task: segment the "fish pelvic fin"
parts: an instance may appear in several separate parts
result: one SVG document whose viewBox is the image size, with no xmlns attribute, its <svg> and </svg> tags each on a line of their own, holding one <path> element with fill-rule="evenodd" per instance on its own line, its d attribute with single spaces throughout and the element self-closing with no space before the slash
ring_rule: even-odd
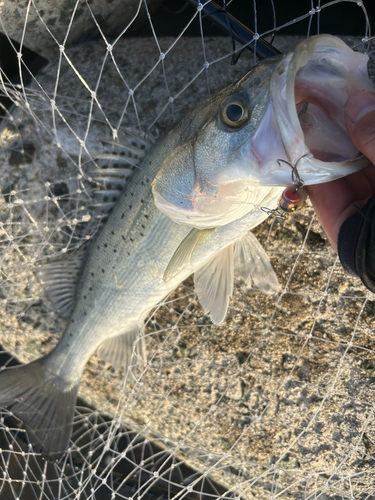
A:
<svg viewBox="0 0 375 500">
<path fill-rule="evenodd" d="M 249 231 L 234 243 L 234 265 L 235 273 L 239 275 L 249 287 L 254 282 L 255 286 L 264 292 L 271 293 L 280 292 L 281 288 L 276 274 L 266 252 L 253 233 Z"/>
<path fill-rule="evenodd" d="M 231 244 L 220 252 L 204 266 L 194 274 L 195 289 L 197 293 L 200 302 L 206 312 L 210 312 L 211 319 L 214 324 L 221 325 L 226 316 L 230 299 L 233 294 L 234 271 L 233 258 L 233 247 Z"/>
<path fill-rule="evenodd" d="M 45 362 L 45 357 L 41 359 L 26 365 L 22 365 L 9 368 L 0 374 L 0 406 L 10 408 L 13 414 L 22 421 L 28 434 L 29 440 L 33 446 L 34 451 L 40 452 L 45 459 L 51 462 L 60 460 L 64 454 L 68 446 L 73 424 L 74 411 L 80 379 L 70 384 L 51 372 Z"/>
</svg>

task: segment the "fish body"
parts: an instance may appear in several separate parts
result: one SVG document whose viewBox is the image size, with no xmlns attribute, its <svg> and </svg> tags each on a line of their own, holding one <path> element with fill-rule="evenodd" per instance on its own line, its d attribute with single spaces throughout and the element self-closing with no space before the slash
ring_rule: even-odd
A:
<svg viewBox="0 0 375 500">
<path fill-rule="evenodd" d="M 233 288 L 233 275 L 236 270 L 246 281 L 251 277 L 263 288 L 277 289 L 267 257 L 255 237 L 248 232 L 269 216 L 263 208 L 274 209 L 282 192 L 292 181 L 292 170 L 289 165 L 277 164 L 278 157 L 289 162 L 298 161 L 299 155 L 309 153 L 294 129 L 289 127 L 288 114 L 297 115 L 296 105 L 290 106 L 282 100 L 275 105 L 278 93 L 272 92 L 276 70 L 279 78 L 290 67 L 284 61 L 293 61 L 293 55 L 280 56 L 261 63 L 240 80 L 195 107 L 149 151 L 129 182 L 104 226 L 87 251 L 82 264 L 73 263 L 79 277 L 72 311 L 65 331 L 58 345 L 46 356 L 30 364 L 5 370 L 0 376 L 0 406 L 12 406 L 12 411 L 23 421 L 31 442 L 49 460 L 60 459 L 67 448 L 72 427 L 74 408 L 80 380 L 85 365 L 90 356 L 99 348 L 99 354 L 116 364 L 121 364 L 150 310 L 191 274 L 195 272 L 195 285 L 202 304 L 216 324 L 223 322 Z M 307 175 L 309 183 L 325 181 L 361 169 L 366 162 L 350 147 L 347 161 L 340 157 L 338 162 L 315 165 L 312 159 L 301 162 L 300 176 Z M 267 160 L 266 145 L 256 143 L 265 127 L 269 129 L 272 142 L 268 148 L 272 160 Z M 54 280 L 58 281 L 65 269 L 54 266 Z M 357 87 L 365 85 L 359 77 Z M 68 256 L 65 264 L 73 260 Z"/>
</svg>

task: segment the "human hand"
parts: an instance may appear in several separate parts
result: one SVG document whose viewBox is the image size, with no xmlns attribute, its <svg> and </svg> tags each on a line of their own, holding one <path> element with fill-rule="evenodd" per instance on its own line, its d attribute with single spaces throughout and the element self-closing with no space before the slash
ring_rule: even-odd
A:
<svg viewBox="0 0 375 500">
<path fill-rule="evenodd" d="M 362 207 L 375 192 L 375 93 L 367 91 L 361 91 L 351 95 L 345 105 L 345 123 L 354 146 L 374 164 L 360 171 L 335 181 L 318 185 L 306 186 L 309 195 L 319 220 L 333 248 L 337 252 L 338 233 L 343 222 L 357 211 L 355 206 Z"/>
</svg>

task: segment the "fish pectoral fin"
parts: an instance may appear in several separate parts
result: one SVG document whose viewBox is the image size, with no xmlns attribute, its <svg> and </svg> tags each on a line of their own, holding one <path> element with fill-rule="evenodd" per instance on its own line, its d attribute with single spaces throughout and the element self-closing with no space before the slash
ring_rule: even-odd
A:
<svg viewBox="0 0 375 500">
<path fill-rule="evenodd" d="M 234 270 L 233 261 L 233 245 L 230 245 L 221 251 L 207 264 L 194 274 L 195 288 L 200 302 L 206 312 L 210 312 L 210 316 L 213 323 L 220 325 L 225 318 L 229 304 L 229 300 L 233 293 Z"/>
<path fill-rule="evenodd" d="M 56 375 L 47 367 L 46 358 L 42 358 L 30 364 L 11 367 L 0 374 L 0 407 L 11 407 L 11 411 L 23 422 L 35 452 L 41 452 L 43 457 L 49 461 L 60 460 L 67 449 L 72 429 L 74 413 L 80 379 L 73 382 L 64 380 Z"/>
<path fill-rule="evenodd" d="M 115 337 L 109 338 L 102 343 L 97 350 L 97 355 L 104 360 L 112 365 L 117 370 L 121 369 L 122 366 L 126 370 L 131 364 L 133 352 L 138 356 L 144 358 L 144 339 L 140 338 L 136 345 L 135 342 L 139 334 L 143 327 L 139 326 L 132 330 Z"/>
<path fill-rule="evenodd" d="M 234 271 L 244 280 L 247 285 L 251 286 L 251 278 L 256 287 L 266 292 L 276 292 L 280 291 L 280 285 L 267 255 L 262 246 L 254 235 L 250 231 L 234 243 Z"/>
<path fill-rule="evenodd" d="M 171 259 L 164 273 L 163 279 L 166 283 L 177 275 L 190 264 L 195 250 L 202 245 L 206 244 L 210 236 L 215 229 L 207 229 L 201 230 L 194 228 L 188 234 L 180 244 Z"/>
<path fill-rule="evenodd" d="M 81 249 L 71 254 L 69 254 L 58 260 L 54 260 L 36 267 L 35 273 L 38 280 L 43 286 L 48 297 L 54 306 L 57 313 L 66 318 L 70 316 L 73 310 L 76 290 L 80 275 L 80 273 L 86 253 L 85 249 Z"/>
</svg>

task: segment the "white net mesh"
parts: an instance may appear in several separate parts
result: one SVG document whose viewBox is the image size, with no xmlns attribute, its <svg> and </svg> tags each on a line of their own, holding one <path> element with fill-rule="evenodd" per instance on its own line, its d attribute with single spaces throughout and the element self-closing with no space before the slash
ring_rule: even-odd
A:
<svg viewBox="0 0 375 500">
<path fill-rule="evenodd" d="M 21 423 L 7 410 L 2 410 L 0 440 L 0 499 L 106 499 L 239 498 L 375 499 L 374 354 L 375 298 L 356 279 L 344 273 L 308 203 L 304 209 L 283 221 L 270 218 L 254 231 L 271 258 L 283 289 L 278 295 L 267 295 L 238 281 L 224 325 L 214 326 L 198 303 L 191 278 L 154 310 L 142 333 L 146 348 L 146 362 L 135 355 L 131 370 L 117 372 L 94 355 L 87 364 L 80 388 L 72 439 L 64 460 L 52 465 L 33 452 Z M 113 39 L 104 34 L 108 21 L 89 3 L 79 2 L 64 7 L 63 38 L 37 2 L 31 1 L 19 13 L 22 28 L 18 33 L 7 23 L 5 3 L 0 3 L 1 30 L 21 43 L 20 49 L 12 49 L 18 56 L 21 84 L 1 69 L 1 90 L 14 104 L 3 109 L 0 136 L 0 315 L 1 360 L 4 367 L 36 359 L 51 350 L 64 330 L 65 322 L 55 311 L 35 276 L 35 267 L 49 257 L 57 257 L 92 239 L 99 221 L 88 208 L 97 185 L 91 174 L 93 165 L 113 166 L 117 161 L 108 159 L 109 141 L 119 139 L 142 148 L 142 141 L 123 134 L 126 127 L 147 140 L 150 134 L 156 139 L 188 109 L 214 91 L 237 80 L 253 66 L 256 57 L 244 50 L 236 65 L 229 65 L 234 51 L 230 37 L 206 37 L 201 11 L 189 7 L 190 19 L 178 37 L 161 37 L 153 26 L 154 3 L 146 17 L 145 2 L 135 2 L 134 10 Z M 266 37 L 272 29 L 304 22 L 310 31 L 328 15 L 348 15 L 347 6 L 362 12 L 361 37 L 345 39 L 349 45 L 371 54 L 370 20 L 362 2 L 308 2 L 281 24 L 271 8 L 266 30 L 258 22 L 256 2 L 248 3 L 255 20 L 251 29 Z M 30 31 L 39 32 L 41 38 L 49 37 L 52 45 L 45 49 L 52 62 L 36 73 L 25 64 L 22 53 Z M 146 38 L 125 36 L 139 18 L 146 19 L 153 35 Z M 275 44 L 283 53 L 297 44 L 303 37 L 276 36 Z M 77 43 L 81 11 L 92 39 Z M 195 23 L 202 37 L 186 37 L 186 30 Z M 32 75 L 29 85 L 23 83 L 26 74 Z"/>
</svg>

